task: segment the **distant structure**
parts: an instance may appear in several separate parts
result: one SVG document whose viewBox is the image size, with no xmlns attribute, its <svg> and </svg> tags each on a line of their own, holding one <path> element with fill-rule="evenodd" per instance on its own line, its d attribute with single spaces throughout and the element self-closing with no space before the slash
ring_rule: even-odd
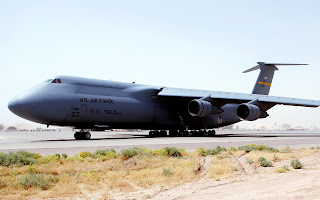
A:
<svg viewBox="0 0 320 200">
<path fill-rule="evenodd" d="M 268 123 L 262 123 L 253 126 L 243 127 L 239 130 L 255 130 L 260 131 L 258 130 L 269 131 L 283 131 L 304 130 L 319 130 L 319 127 L 307 125 L 294 125 L 286 124 Z"/>
<path fill-rule="evenodd" d="M 8 131 L 19 131 L 16 127 L 12 126 L 7 127 L 5 130 Z"/>
<path fill-rule="evenodd" d="M 16 123 L 14 124 L 7 125 L 3 124 L 0 124 L 0 131 L 7 131 L 11 132 L 24 131 L 29 131 L 34 132 L 32 131 L 43 132 L 54 132 L 59 131 L 57 132 L 66 131 L 72 131 L 72 128 L 69 127 L 59 128 L 54 127 L 46 128 L 35 127 L 29 124 L 21 123 Z"/>
<path fill-rule="evenodd" d="M 234 124 L 230 124 L 232 125 L 225 126 L 220 128 L 220 130 L 235 130 L 235 128 Z"/>
</svg>

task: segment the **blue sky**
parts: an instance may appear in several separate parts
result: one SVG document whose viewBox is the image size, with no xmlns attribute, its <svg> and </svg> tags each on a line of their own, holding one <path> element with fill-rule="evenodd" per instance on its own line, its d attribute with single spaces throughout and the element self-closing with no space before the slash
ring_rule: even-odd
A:
<svg viewBox="0 0 320 200">
<path fill-rule="evenodd" d="M 7 108 L 8 101 L 16 95 L 55 75 L 69 75 L 121 81 L 164 86 L 250 93 L 259 72 L 242 74 L 243 70 L 255 66 L 257 61 L 288 63 L 309 63 L 309 66 L 283 66 L 276 73 L 270 95 L 314 99 L 320 99 L 320 85 L 317 78 L 320 73 L 319 50 L 320 42 L 319 9 L 320 1 L 295 1 L 289 0 L 275 1 L 227 1 L 119 1 L 0 1 L 0 70 L 1 76 L 0 123 L 28 122 L 11 113 Z M 269 111 L 270 117 L 259 122 L 294 123 L 320 125 L 320 109 L 277 106 Z"/>
</svg>

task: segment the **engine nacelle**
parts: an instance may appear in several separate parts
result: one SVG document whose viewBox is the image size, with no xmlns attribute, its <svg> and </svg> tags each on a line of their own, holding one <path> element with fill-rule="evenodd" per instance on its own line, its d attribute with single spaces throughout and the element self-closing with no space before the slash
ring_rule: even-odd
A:
<svg viewBox="0 0 320 200">
<path fill-rule="evenodd" d="M 262 116 L 262 114 L 266 113 L 264 110 L 264 112 L 257 106 L 252 104 L 248 104 L 246 103 L 238 106 L 237 110 L 237 114 L 240 119 L 249 121 L 253 121 L 265 116 Z"/>
<path fill-rule="evenodd" d="M 222 112 L 224 111 L 220 108 L 213 105 L 209 102 L 204 100 L 198 99 L 197 99 L 189 102 L 188 109 L 189 114 L 192 116 L 200 117 L 204 117 L 208 116 L 212 114 L 217 114 Z"/>
</svg>

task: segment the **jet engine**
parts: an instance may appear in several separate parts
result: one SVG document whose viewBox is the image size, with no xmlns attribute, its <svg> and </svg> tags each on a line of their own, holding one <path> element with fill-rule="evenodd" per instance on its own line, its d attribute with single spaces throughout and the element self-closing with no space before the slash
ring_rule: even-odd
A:
<svg viewBox="0 0 320 200">
<path fill-rule="evenodd" d="M 217 114 L 222 112 L 224 111 L 220 108 L 213 105 L 209 102 L 204 100 L 199 99 L 195 99 L 195 100 L 190 101 L 188 107 L 188 111 L 191 116 L 201 117 L 205 117 L 210 115 L 213 114 Z"/>
<path fill-rule="evenodd" d="M 265 112 L 266 111 L 262 112 L 258 106 L 252 104 L 248 104 L 246 103 L 238 106 L 237 110 L 237 114 L 239 118 L 244 120 L 251 121 L 258 120 L 256 119 L 260 118 L 262 113 L 263 113 L 267 113 Z"/>
</svg>

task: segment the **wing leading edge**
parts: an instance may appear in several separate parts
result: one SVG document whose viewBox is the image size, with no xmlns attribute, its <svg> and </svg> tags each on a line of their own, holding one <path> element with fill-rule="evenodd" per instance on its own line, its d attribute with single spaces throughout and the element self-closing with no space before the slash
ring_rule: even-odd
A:
<svg viewBox="0 0 320 200">
<path fill-rule="evenodd" d="M 283 97 L 263 95 L 253 94 L 236 93 L 226 92 L 215 91 L 195 90 L 175 88 L 163 88 L 161 92 L 158 93 L 158 96 L 164 97 L 179 98 L 195 98 L 202 99 L 200 98 L 210 99 L 212 103 L 218 106 L 222 106 L 229 103 L 245 103 L 253 101 L 258 101 L 262 103 L 268 103 L 282 105 L 298 106 L 309 107 L 320 107 L 320 101 L 294 98 Z"/>
</svg>

